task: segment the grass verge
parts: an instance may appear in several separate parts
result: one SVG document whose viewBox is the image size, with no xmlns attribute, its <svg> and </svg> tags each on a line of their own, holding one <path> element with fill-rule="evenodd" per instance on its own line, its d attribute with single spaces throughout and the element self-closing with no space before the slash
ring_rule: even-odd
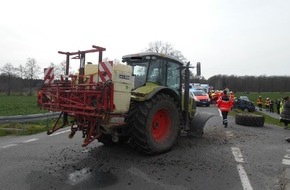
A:
<svg viewBox="0 0 290 190">
<path fill-rule="evenodd" d="M 0 136 L 15 135 L 13 136 L 22 135 L 29 135 L 47 131 L 49 129 L 51 129 L 54 124 L 56 120 L 57 119 L 47 119 L 49 120 L 44 120 L 40 121 L 25 123 L 17 123 L 1 124 L 0 127 Z"/>
</svg>

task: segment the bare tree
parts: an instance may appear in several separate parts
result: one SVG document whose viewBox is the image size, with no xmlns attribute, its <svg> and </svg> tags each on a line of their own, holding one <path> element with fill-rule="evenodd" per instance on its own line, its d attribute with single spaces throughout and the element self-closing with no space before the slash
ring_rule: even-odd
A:
<svg viewBox="0 0 290 190">
<path fill-rule="evenodd" d="M 185 57 L 181 52 L 181 51 L 175 49 L 173 45 L 167 42 L 157 41 L 153 42 L 151 42 L 149 43 L 147 48 L 145 48 L 145 51 L 149 52 L 153 52 L 158 53 L 165 54 L 178 59 L 184 63 L 185 64 L 187 63 L 187 59 Z M 190 78 L 193 79 L 194 75 L 190 69 Z M 186 73 L 182 72 L 182 76 L 183 75 Z"/>
<path fill-rule="evenodd" d="M 181 51 L 175 49 L 173 45 L 167 42 L 157 41 L 153 42 L 150 42 L 145 50 L 148 52 L 153 52 L 165 54 L 176 58 L 184 62 L 188 61 L 186 59 L 181 52 Z"/>
<path fill-rule="evenodd" d="M 24 78 L 25 69 L 23 65 L 21 64 L 16 68 L 15 69 L 18 76 L 19 77 L 22 79 Z"/>
<path fill-rule="evenodd" d="M 15 75 L 15 70 L 14 66 L 10 63 L 7 63 L 0 69 L 2 73 L 8 77 L 7 84 L 7 95 L 9 96 L 11 92 L 11 83 L 12 79 Z"/>
<path fill-rule="evenodd" d="M 40 67 L 41 66 L 37 65 L 37 61 L 33 58 L 28 58 L 25 66 L 25 77 L 29 80 L 29 84 L 30 90 L 29 95 L 32 95 L 33 81 L 33 79 L 37 79 L 38 77 L 39 72 L 40 74 Z"/>
<path fill-rule="evenodd" d="M 20 88 L 18 88 L 18 91 L 20 91 L 20 94 L 21 96 L 24 88 L 24 83 L 23 79 L 25 74 L 25 67 L 21 64 L 16 68 L 15 68 L 17 75 L 20 79 L 18 83 L 18 84 Z"/>
<path fill-rule="evenodd" d="M 51 62 L 50 64 L 51 65 L 49 66 L 54 68 L 54 74 L 55 78 L 60 79 L 61 74 L 62 75 L 65 75 L 66 69 L 66 61 L 63 61 L 61 62 L 57 65 L 55 65 L 55 64 Z M 71 67 L 70 68 L 71 70 Z"/>
<path fill-rule="evenodd" d="M 59 74 L 61 75 L 65 75 L 66 71 L 66 61 L 65 60 L 61 62 L 60 62 L 58 66 L 58 69 L 60 73 Z M 71 69 L 71 67 L 68 68 Z"/>
</svg>

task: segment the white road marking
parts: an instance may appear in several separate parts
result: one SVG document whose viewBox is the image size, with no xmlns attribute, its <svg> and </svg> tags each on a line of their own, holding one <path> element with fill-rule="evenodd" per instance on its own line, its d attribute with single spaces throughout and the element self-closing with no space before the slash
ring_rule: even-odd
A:
<svg viewBox="0 0 290 190">
<path fill-rule="evenodd" d="M 282 160 L 282 164 L 286 165 L 290 165 L 290 154 L 286 154 Z M 290 152 L 288 150 L 290 149 L 288 149 L 287 152 Z"/>
<path fill-rule="evenodd" d="M 286 165 L 290 165 L 290 156 L 289 152 L 290 154 L 290 149 L 288 149 L 286 150 L 288 154 L 286 154 L 282 160 L 282 164 Z"/>
<path fill-rule="evenodd" d="M 241 180 L 242 184 L 244 190 L 253 190 L 253 189 L 246 173 L 245 170 L 241 164 L 238 164 L 237 167 L 238 172 Z"/>
<path fill-rule="evenodd" d="M 72 131 L 70 130 L 71 129 L 59 132 L 54 133 L 48 136 L 54 136 L 65 133 Z"/>
<path fill-rule="evenodd" d="M 74 173 L 69 174 L 68 178 L 68 182 L 72 185 L 75 185 L 83 181 L 89 177 L 89 174 L 91 174 L 90 169 L 91 168 L 84 168 L 78 171 L 72 172 Z"/>
<path fill-rule="evenodd" d="M 33 138 L 35 139 L 31 139 L 24 141 L 23 142 L 23 143 L 27 143 L 39 140 L 38 138 Z"/>
<path fill-rule="evenodd" d="M 17 146 L 17 144 L 9 144 L 1 147 L 4 149 L 11 147 L 16 146 Z"/>
<path fill-rule="evenodd" d="M 241 152 L 239 148 L 235 147 L 231 147 L 232 153 L 233 154 L 236 161 L 237 163 L 238 161 L 237 168 L 238 172 L 240 177 L 243 188 L 243 190 L 253 190 L 253 189 L 247 175 L 245 170 L 241 163 L 244 163 L 244 159 Z"/>
<path fill-rule="evenodd" d="M 4 149 L 16 146 L 20 145 L 18 144 L 13 144 L 15 143 L 11 144 L 9 144 L 1 147 Z M 40 140 L 37 138 L 33 138 L 35 139 L 31 139 L 21 142 L 18 143 L 28 143 L 33 141 Z"/>
<path fill-rule="evenodd" d="M 283 157 L 289 159 L 290 159 L 290 154 L 287 154 Z"/>
<path fill-rule="evenodd" d="M 288 159 L 282 159 L 282 164 L 286 165 L 290 165 L 290 160 Z"/>
<path fill-rule="evenodd" d="M 236 162 L 240 163 L 244 163 L 244 159 L 239 148 L 233 147 L 231 147 L 232 152 L 236 161 Z"/>
<path fill-rule="evenodd" d="M 132 167 L 128 169 L 129 173 L 130 173 L 143 179 L 148 182 L 159 186 L 167 190 L 177 190 L 175 189 L 182 190 L 188 190 L 191 188 L 175 185 L 164 184 L 157 181 L 155 181 L 149 178 L 147 174 L 134 167 Z"/>
<path fill-rule="evenodd" d="M 70 129 L 68 130 L 62 131 L 55 133 L 54 133 L 48 136 L 54 136 L 64 133 L 68 133 L 66 132 L 72 131 Z M 39 140 L 38 138 L 34 138 L 21 142 L 17 142 L 21 144 L 22 143 L 27 143 Z M 3 149 L 9 148 L 14 146 L 18 146 L 20 144 L 7 144 L 9 145 L 5 145 L 0 148 L 4 148 Z"/>
<path fill-rule="evenodd" d="M 68 130 L 62 131 L 55 133 L 54 133 L 48 136 L 55 136 L 61 134 L 66 133 L 72 130 L 69 129 Z M 27 143 L 39 140 L 38 138 L 34 138 L 21 142 L 17 142 L 21 144 L 22 143 Z M 5 145 L 0 148 L 4 148 L 3 149 L 9 148 L 14 146 L 18 146 L 20 144 L 7 144 L 9 145 Z"/>
<path fill-rule="evenodd" d="M 222 118 L 222 114 L 220 109 L 218 109 L 220 117 L 221 116 Z"/>
<path fill-rule="evenodd" d="M 91 150 L 87 149 L 84 149 L 80 152 L 85 153 L 87 153 Z"/>
</svg>

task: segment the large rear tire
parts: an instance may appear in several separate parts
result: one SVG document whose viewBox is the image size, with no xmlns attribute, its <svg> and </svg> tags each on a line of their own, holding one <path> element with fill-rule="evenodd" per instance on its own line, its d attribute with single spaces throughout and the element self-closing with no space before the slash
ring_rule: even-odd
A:
<svg viewBox="0 0 290 190">
<path fill-rule="evenodd" d="M 179 114 L 177 106 L 173 99 L 169 95 L 163 94 L 157 94 L 150 100 L 145 101 L 138 104 L 135 114 L 131 137 L 131 143 L 144 152 L 148 154 L 156 154 L 165 152 L 171 149 L 175 142 L 179 132 Z"/>
</svg>

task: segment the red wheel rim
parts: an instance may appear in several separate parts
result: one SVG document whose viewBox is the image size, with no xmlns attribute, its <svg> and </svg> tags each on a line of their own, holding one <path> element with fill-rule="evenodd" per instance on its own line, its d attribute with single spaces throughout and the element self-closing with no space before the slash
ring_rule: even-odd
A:
<svg viewBox="0 0 290 190">
<path fill-rule="evenodd" d="M 170 119 L 169 115 L 167 110 L 163 109 L 159 110 L 154 114 L 154 116 L 152 122 L 151 132 L 153 137 L 155 141 L 159 142 L 163 140 L 167 135 L 170 129 L 171 122 Z"/>
</svg>

